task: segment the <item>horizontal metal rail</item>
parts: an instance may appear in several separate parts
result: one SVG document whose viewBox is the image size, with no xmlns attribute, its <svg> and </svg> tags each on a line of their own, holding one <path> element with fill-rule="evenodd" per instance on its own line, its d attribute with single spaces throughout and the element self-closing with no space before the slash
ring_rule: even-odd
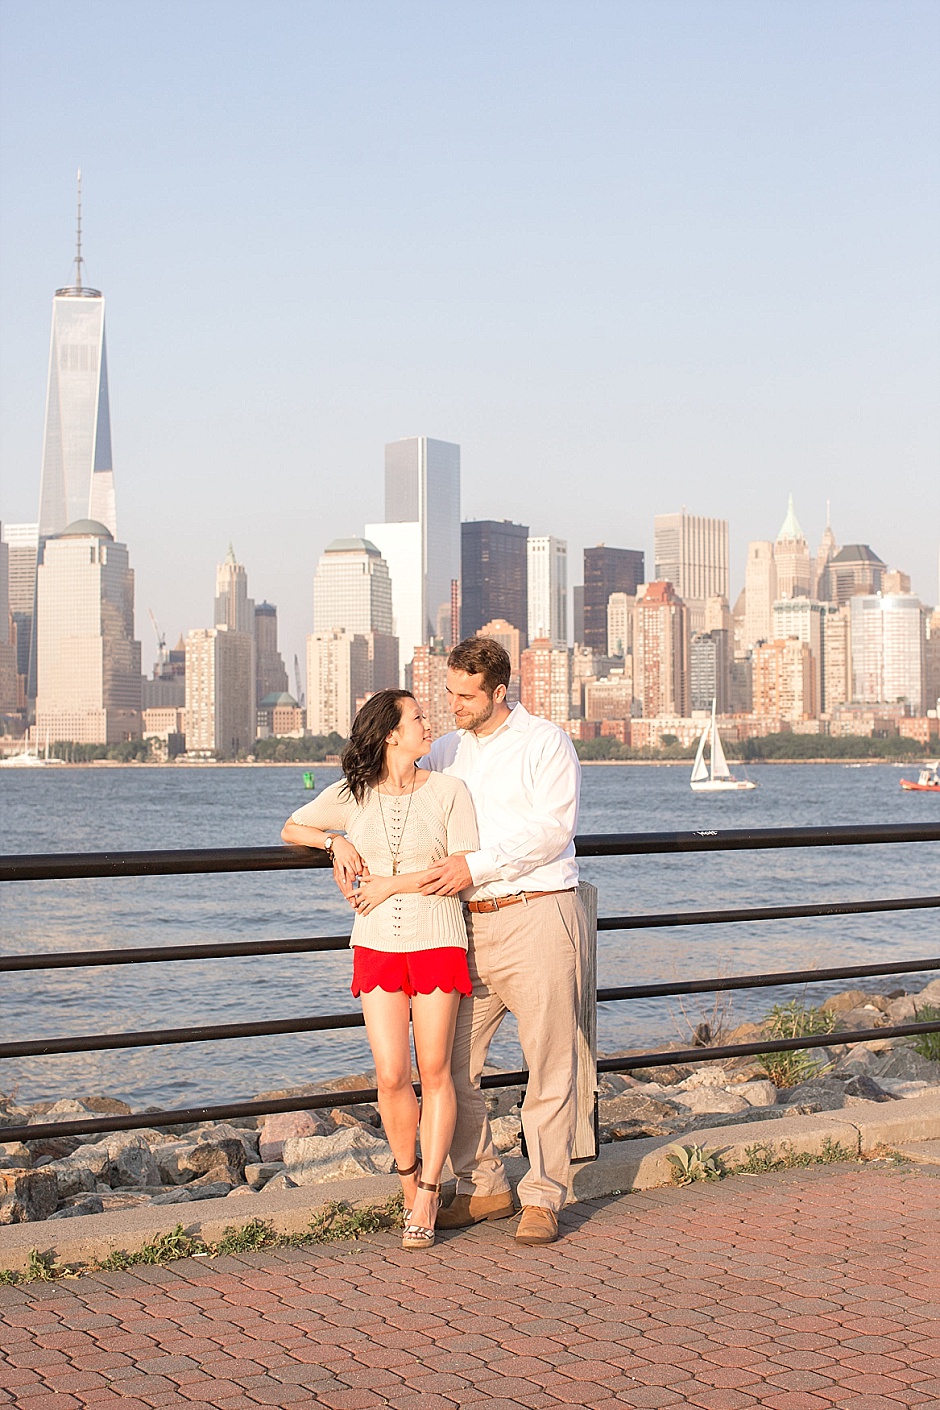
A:
<svg viewBox="0 0 940 1410">
<path fill-rule="evenodd" d="M 223 1041 L 281 1034 L 322 1031 L 365 1026 L 361 1010 L 348 1013 L 308 1016 L 301 1018 L 159 1030 L 150 1030 L 15 1041 L 0 1044 L 0 1059 L 55 1055 L 91 1051 L 102 1051 L 138 1047 L 179 1045 L 191 1042 Z M 823 970 L 807 970 L 679 982 L 668 985 L 639 985 L 597 989 L 597 1003 L 763 987 L 784 987 L 818 981 L 899 973 L 917 973 L 940 968 L 940 958 Z M 896 1030 L 883 1028 L 878 1031 L 887 1036 Z"/>
<path fill-rule="evenodd" d="M 282 846 L 276 847 L 128 852 L 40 854 L 8 854 L 0 858 L 0 880 L 38 880 L 303 869 L 327 869 L 331 864 L 326 854 L 318 849 Z M 737 829 L 586 835 L 575 838 L 576 854 L 582 858 L 685 852 L 706 852 L 940 841 L 940 824 L 890 824 L 835 827 Z"/>
<path fill-rule="evenodd" d="M 5 1141 L 25 1141 L 127 1130 L 168 1127 L 302 1110 L 332 1109 L 377 1101 L 377 1089 L 327 1092 L 284 1098 L 247 1101 L 127 1115 L 106 1116 L 50 1123 L 41 1122 L 0 1128 Z M 711 1047 L 636 1054 L 597 1060 L 597 1072 L 619 1072 L 675 1065 L 680 1066 L 767 1053 L 851 1045 L 892 1036 L 909 1036 L 940 1031 L 939 1021 L 900 1025 L 892 1029 L 878 1028 Z M 526 1085 L 529 1075 L 527 1069 L 482 1076 L 480 1086 L 487 1090 Z M 420 1095 L 420 1083 L 414 1088 Z"/>
<path fill-rule="evenodd" d="M 31 955 L 0 956 L 0 972 L 38 971 L 62 968 L 153 963 L 263 955 L 339 951 L 349 948 L 349 935 L 319 937 L 300 937 L 277 940 L 222 942 L 191 945 L 69 952 L 48 952 Z M 717 924 L 900 911 L 940 907 L 940 895 L 933 896 L 825 903 L 814 905 L 727 909 L 708 911 L 658 913 L 598 918 L 598 932 Z"/>
</svg>

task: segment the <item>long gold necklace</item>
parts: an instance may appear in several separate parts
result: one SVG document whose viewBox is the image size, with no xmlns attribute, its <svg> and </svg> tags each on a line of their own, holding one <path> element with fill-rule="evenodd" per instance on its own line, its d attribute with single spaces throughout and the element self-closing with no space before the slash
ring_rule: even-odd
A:
<svg viewBox="0 0 940 1410">
<path fill-rule="evenodd" d="M 376 787 L 376 792 L 379 802 L 380 814 L 389 850 L 392 860 L 392 876 L 397 875 L 398 871 L 404 837 L 410 811 L 416 779 L 417 770 L 415 770 L 412 778 L 407 807 L 399 836 L 397 848 L 393 848 L 384 815 L 381 792 Z"/>
</svg>

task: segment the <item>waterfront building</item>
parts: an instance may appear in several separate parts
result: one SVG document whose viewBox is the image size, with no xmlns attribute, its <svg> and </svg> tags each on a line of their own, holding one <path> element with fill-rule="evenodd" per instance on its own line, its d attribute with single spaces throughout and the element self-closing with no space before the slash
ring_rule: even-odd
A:
<svg viewBox="0 0 940 1410">
<path fill-rule="evenodd" d="M 792 493 L 788 502 L 788 511 L 774 545 L 774 558 L 776 569 L 776 599 L 812 595 L 814 574 L 808 544 L 795 514 Z"/>
<path fill-rule="evenodd" d="M 704 614 L 706 599 L 718 596 L 727 598 L 729 594 L 729 528 L 726 520 L 689 514 L 684 509 L 678 513 L 655 515 L 654 520 L 654 576 L 657 581 L 670 581 L 689 612 L 690 630 L 696 632 L 705 630 Z"/>
<path fill-rule="evenodd" d="M 112 744 L 141 735 L 141 646 L 134 638 L 134 578 L 126 546 L 116 542 L 108 526 L 86 518 L 78 520 L 45 542 L 42 560 L 38 568 L 36 597 L 37 687 L 35 739 L 39 741 Z"/>
<path fill-rule="evenodd" d="M 0 715 L 9 716 L 17 713 L 18 705 L 16 648 L 16 630 L 10 609 L 9 592 L 9 547 L 0 533 Z M 1 732 L 8 732 L 5 726 Z"/>
<path fill-rule="evenodd" d="M 930 615 L 926 624 L 925 649 L 925 692 L 927 709 L 940 711 L 940 607 L 936 607 Z"/>
<path fill-rule="evenodd" d="M 162 644 L 154 666 L 152 679 L 143 678 L 142 683 L 142 709 L 161 708 L 185 709 L 185 642 L 181 635 L 176 647 L 167 651 Z"/>
<path fill-rule="evenodd" d="M 632 653 L 633 647 L 636 598 L 634 594 L 620 593 L 612 593 L 608 599 L 607 612 L 607 657 L 623 658 Z"/>
<path fill-rule="evenodd" d="M 233 548 L 230 543 L 224 562 L 218 565 L 216 571 L 216 589 L 214 609 L 214 625 L 227 627 L 232 631 L 254 635 L 254 602 L 249 598 L 246 568 L 236 560 Z"/>
<path fill-rule="evenodd" d="M 256 676 L 256 698 L 260 710 L 263 702 L 271 695 L 282 695 L 288 693 L 288 673 L 278 648 L 277 631 L 277 609 L 273 604 L 262 602 L 254 607 L 254 625 Z"/>
<path fill-rule="evenodd" d="M 814 685 L 814 698 L 818 706 L 822 699 L 823 658 L 822 620 L 824 613 L 823 605 L 807 596 L 780 600 L 774 604 L 772 639 L 779 640 L 794 637 L 809 644 L 813 659 Z"/>
<path fill-rule="evenodd" d="M 569 651 L 555 647 L 547 637 L 533 642 L 522 652 L 521 663 L 520 699 L 523 706 L 530 713 L 550 720 L 560 725 L 569 719 L 570 711 Z"/>
<path fill-rule="evenodd" d="M 688 612 L 670 582 L 653 582 L 641 586 L 638 592 L 634 633 L 634 693 L 640 704 L 644 718 L 666 715 L 690 716 Z"/>
<path fill-rule="evenodd" d="M 572 632 L 575 646 L 584 646 L 584 585 L 574 585 L 572 589 Z"/>
<path fill-rule="evenodd" d="M 188 633 L 185 644 L 186 750 L 190 754 L 230 759 L 250 750 L 256 735 L 256 722 L 254 702 L 254 642 L 252 633 L 237 630 L 223 622 L 211 628 L 194 629 Z"/>
<path fill-rule="evenodd" d="M 185 749 L 185 708 L 170 706 L 155 706 L 142 709 L 142 736 L 145 741 L 150 741 L 152 755 L 165 762 L 183 753 Z"/>
<path fill-rule="evenodd" d="M 750 653 L 744 656 L 736 656 L 730 661 L 729 702 L 729 710 L 735 715 L 751 713 L 753 708 L 753 664 L 752 657 Z"/>
<path fill-rule="evenodd" d="M 607 677 L 611 671 L 623 665 L 623 658 L 615 658 L 601 651 L 595 651 L 588 647 L 576 646 L 569 654 L 569 669 L 570 719 L 580 719 L 584 714 L 584 692 L 587 685 L 594 681 Z"/>
<path fill-rule="evenodd" d="M 2 529 L 2 540 L 8 545 L 8 576 L 9 608 L 13 621 L 16 652 L 17 708 L 22 711 L 26 706 L 35 601 L 37 557 L 38 553 L 38 523 L 6 523 Z"/>
<path fill-rule="evenodd" d="M 623 668 L 611 670 L 609 676 L 602 679 L 589 681 L 584 688 L 584 717 L 586 721 L 630 720 L 633 712 L 633 659 L 628 657 Z"/>
<path fill-rule="evenodd" d="M 448 650 L 441 644 L 432 644 L 416 648 L 406 676 L 406 685 L 413 693 L 426 718 L 433 740 L 454 730 L 454 716 L 449 709 L 446 692 Z"/>
<path fill-rule="evenodd" d="M 730 707 L 729 633 L 719 630 L 691 633 L 689 655 L 690 711 L 710 711 L 714 699 L 718 715 L 727 713 Z"/>
<path fill-rule="evenodd" d="M 850 544 L 841 549 L 830 561 L 828 569 L 829 595 L 827 599 L 842 605 L 857 595 L 874 595 L 882 591 L 886 566 L 868 545 Z"/>
<path fill-rule="evenodd" d="M 904 704 L 909 714 L 920 716 L 925 713 L 926 659 L 925 612 L 919 599 L 911 594 L 881 595 L 855 595 L 849 600 L 853 691 L 853 701 L 862 704 Z"/>
<path fill-rule="evenodd" d="M 307 729 L 310 734 L 320 736 L 334 733 L 348 739 L 358 700 L 364 699 L 373 691 L 373 673 L 370 651 L 369 634 L 335 630 L 313 634 L 307 638 Z M 394 637 L 383 640 L 395 641 Z"/>
<path fill-rule="evenodd" d="M 814 684 L 816 679 L 812 654 L 808 643 L 791 637 L 785 640 L 775 640 L 758 644 L 752 653 L 753 675 L 753 713 L 760 717 L 776 717 L 794 724 L 814 718 L 819 713 Z"/>
<path fill-rule="evenodd" d="M 378 632 L 389 636 L 393 635 L 393 590 L 388 565 L 376 545 L 367 538 L 350 537 L 333 540 L 321 556 L 314 579 L 314 634 L 337 630 L 354 633 Z"/>
<path fill-rule="evenodd" d="M 507 691 L 507 699 L 510 704 L 518 702 L 519 698 L 521 659 L 521 654 L 523 647 L 523 634 L 507 620 L 497 618 L 484 624 L 475 635 L 479 637 L 486 637 L 494 640 L 505 649 L 510 658 L 511 668 L 510 682 Z"/>
<path fill-rule="evenodd" d="M 422 436 L 397 441 L 385 446 L 385 522 L 365 526 L 365 537 L 377 546 L 388 567 L 391 579 L 394 623 L 391 630 L 399 639 L 400 680 L 416 646 L 425 644 L 440 634 L 452 609 L 453 585 L 460 580 L 461 536 L 460 511 L 460 447 L 454 444 Z"/>
<path fill-rule="evenodd" d="M 477 635 L 484 623 L 497 618 L 507 621 L 525 637 L 527 626 L 527 557 L 528 527 L 505 520 L 475 520 L 461 524 L 461 638 Z"/>
<path fill-rule="evenodd" d="M 576 639 L 581 645 L 602 653 L 607 652 L 607 604 L 612 593 L 635 594 L 645 575 L 643 551 L 617 548 L 600 544 L 584 550 L 583 629 L 581 637 Z"/>
<path fill-rule="evenodd" d="M 850 701 L 852 694 L 850 616 L 847 604 L 840 607 L 833 603 L 824 603 L 821 619 L 822 653 L 822 687 L 820 703 L 821 712 L 829 713 L 836 707 Z"/>
<path fill-rule="evenodd" d="M 780 595 L 777 589 L 778 578 L 775 557 L 774 544 L 768 541 L 755 541 L 748 544 L 745 574 L 744 628 L 742 645 L 745 651 L 761 641 L 771 640 L 773 634 L 772 615 L 773 605 Z"/>
<path fill-rule="evenodd" d="M 565 540 L 548 535 L 529 537 L 527 543 L 527 587 L 528 609 L 526 629 L 528 640 L 547 638 L 558 648 L 566 647 L 568 642 L 567 605 L 567 544 Z"/>
<path fill-rule="evenodd" d="M 304 736 L 306 721 L 306 711 L 288 691 L 271 691 L 259 700 L 256 724 L 257 738 L 261 739 L 270 737 L 283 738 L 300 738 Z"/>
</svg>

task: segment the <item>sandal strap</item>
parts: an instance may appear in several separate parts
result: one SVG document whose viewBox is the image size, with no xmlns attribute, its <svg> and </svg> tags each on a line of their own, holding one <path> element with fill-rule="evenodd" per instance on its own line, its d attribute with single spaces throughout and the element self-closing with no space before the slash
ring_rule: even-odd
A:
<svg viewBox="0 0 940 1410">
<path fill-rule="evenodd" d="M 407 1168 L 402 1168 L 395 1162 L 395 1172 L 401 1176 L 408 1176 L 414 1174 L 419 1168 L 421 1164 L 420 1156 L 417 1155 L 413 1165 Z"/>
<path fill-rule="evenodd" d="M 408 1239 L 415 1239 L 417 1238 L 430 1240 L 435 1234 L 435 1230 L 424 1226 L 412 1225 L 408 1225 L 403 1232 L 403 1238 Z"/>
<path fill-rule="evenodd" d="M 419 1179 L 416 1183 L 418 1188 L 426 1191 L 440 1195 L 442 1191 L 442 1183 L 429 1183 Z"/>
</svg>

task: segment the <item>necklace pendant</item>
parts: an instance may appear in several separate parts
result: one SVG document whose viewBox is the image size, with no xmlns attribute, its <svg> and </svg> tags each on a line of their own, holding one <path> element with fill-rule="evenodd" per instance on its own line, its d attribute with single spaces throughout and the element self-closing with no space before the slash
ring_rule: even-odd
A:
<svg viewBox="0 0 940 1410">
<path fill-rule="evenodd" d="M 398 874 L 398 860 L 396 856 L 392 863 L 392 875 L 394 876 Z"/>
</svg>

